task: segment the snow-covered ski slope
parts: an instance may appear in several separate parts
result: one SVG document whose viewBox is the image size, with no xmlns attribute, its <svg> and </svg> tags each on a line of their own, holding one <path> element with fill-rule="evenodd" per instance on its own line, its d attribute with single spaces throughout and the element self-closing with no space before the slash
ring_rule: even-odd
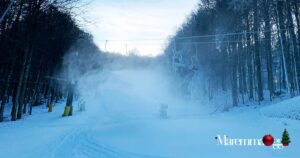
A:
<svg viewBox="0 0 300 158">
<path fill-rule="evenodd" d="M 52 113 L 48 113 L 45 107 L 35 107 L 33 116 L 26 116 L 23 120 L 15 122 L 0 123 L 0 158 L 7 158 L 106 158 L 146 158 L 163 157 L 186 158 L 252 158 L 256 157 L 279 158 L 298 158 L 300 154 L 300 125 L 299 120 L 285 117 L 291 111 L 299 111 L 300 97 L 284 101 L 275 105 L 236 108 L 224 113 L 214 113 L 206 106 L 184 100 L 177 96 L 169 81 L 160 72 L 146 69 L 131 69 L 108 72 L 94 73 L 82 77 L 79 83 L 79 88 L 86 103 L 86 112 L 78 112 L 76 101 L 74 105 L 75 110 L 74 116 L 63 118 L 61 116 L 64 107 L 63 103 L 57 104 L 54 108 Z M 221 146 L 215 139 L 216 135 L 226 135 L 231 138 L 261 138 L 266 134 L 271 134 L 276 138 L 280 138 L 285 127 L 291 136 L 291 145 L 280 150 L 275 150 L 271 147 L 259 146 Z M 160 104 L 168 104 L 168 119 L 159 118 Z"/>
</svg>

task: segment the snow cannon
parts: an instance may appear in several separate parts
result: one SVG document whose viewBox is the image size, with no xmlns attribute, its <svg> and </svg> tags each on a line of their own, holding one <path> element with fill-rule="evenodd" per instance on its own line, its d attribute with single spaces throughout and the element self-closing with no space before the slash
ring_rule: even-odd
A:
<svg viewBox="0 0 300 158">
<path fill-rule="evenodd" d="M 71 113 L 72 108 L 71 110 L 72 107 L 70 106 L 65 106 L 64 112 L 62 116 L 64 117 L 69 116 L 73 115 Z"/>
<path fill-rule="evenodd" d="M 160 107 L 160 118 L 166 119 L 168 117 L 167 114 L 168 105 L 166 104 L 161 104 Z"/>
<path fill-rule="evenodd" d="M 52 112 L 53 108 L 53 106 L 51 102 L 48 106 L 48 112 Z"/>
</svg>

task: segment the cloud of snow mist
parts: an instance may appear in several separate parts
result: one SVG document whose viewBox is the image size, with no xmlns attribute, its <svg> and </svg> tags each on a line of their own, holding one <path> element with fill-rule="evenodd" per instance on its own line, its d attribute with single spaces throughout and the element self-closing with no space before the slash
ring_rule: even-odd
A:
<svg viewBox="0 0 300 158">
<path fill-rule="evenodd" d="M 82 51 L 74 51 L 72 50 L 64 56 L 63 63 L 63 70 L 62 70 L 60 75 L 64 78 L 69 81 L 78 81 L 84 74 L 93 70 L 100 70 L 102 65 L 99 61 L 103 60 L 103 56 L 97 51 L 98 52 L 89 53 Z"/>
<path fill-rule="evenodd" d="M 202 110 L 195 110 L 195 108 L 199 108 L 200 106 L 181 98 L 178 84 L 170 77 L 168 73 L 155 58 L 140 57 L 134 56 L 120 56 L 106 55 L 105 62 L 100 60 L 98 62 L 103 64 L 99 67 L 87 70 L 84 74 L 78 73 L 78 70 L 72 69 L 73 68 L 68 69 L 69 76 L 76 76 L 77 84 L 76 88 L 80 99 L 84 101 L 86 106 L 86 112 L 95 114 L 99 117 L 115 118 L 118 120 L 140 118 L 158 118 L 160 109 L 162 104 L 168 105 L 168 117 L 178 117 L 187 115 L 194 116 Z M 88 58 L 84 58 L 79 63 L 91 64 Z M 68 64 L 78 67 L 74 60 L 69 60 L 67 60 L 72 62 Z M 90 67 L 88 66 L 82 66 L 83 67 Z"/>
<path fill-rule="evenodd" d="M 173 96 L 170 92 L 171 85 L 165 77 L 163 73 L 158 68 L 154 69 L 147 67 L 141 68 L 127 67 L 129 68 L 117 69 L 112 69 L 100 71 L 96 71 L 83 76 L 78 83 L 78 90 L 85 101 L 88 110 L 93 110 L 97 109 L 106 114 L 113 117 L 137 118 L 144 117 L 151 117 L 157 115 L 161 104 L 171 104 L 173 101 Z"/>
</svg>

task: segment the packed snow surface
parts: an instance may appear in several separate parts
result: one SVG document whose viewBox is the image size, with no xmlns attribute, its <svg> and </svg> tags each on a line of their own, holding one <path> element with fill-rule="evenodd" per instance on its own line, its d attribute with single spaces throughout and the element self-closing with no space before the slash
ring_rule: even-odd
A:
<svg viewBox="0 0 300 158">
<path fill-rule="evenodd" d="M 56 104 L 52 113 L 48 113 L 45 106 L 34 108 L 33 116 L 26 116 L 23 120 L 14 122 L 5 122 L 0 124 L 0 157 L 7 158 L 87 158 L 91 157 L 100 158 L 146 158 L 163 157 L 186 158 L 238 158 L 245 157 L 249 158 L 260 157 L 297 158 L 300 154 L 300 125 L 297 118 L 289 119 L 294 116 L 289 114 L 299 112 L 300 97 L 272 105 L 264 106 L 234 108 L 226 112 L 216 112 L 207 105 L 203 105 L 199 102 L 194 102 L 183 99 L 178 94 L 174 85 L 161 71 L 146 69 L 126 69 L 103 72 L 93 72 L 81 78 L 78 84 L 78 88 L 81 93 L 81 99 L 85 101 L 86 111 L 78 112 L 77 102 L 73 102 L 75 111 L 72 117 L 62 117 L 64 102 Z M 261 146 L 223 146 L 214 138 L 218 135 L 226 135 L 231 138 L 261 138 L 267 134 L 271 134 L 276 138 L 280 138 L 285 127 L 291 136 L 291 144 L 287 147 L 275 150 L 271 147 Z M 167 118 L 159 117 L 162 104 L 167 105 Z"/>
</svg>

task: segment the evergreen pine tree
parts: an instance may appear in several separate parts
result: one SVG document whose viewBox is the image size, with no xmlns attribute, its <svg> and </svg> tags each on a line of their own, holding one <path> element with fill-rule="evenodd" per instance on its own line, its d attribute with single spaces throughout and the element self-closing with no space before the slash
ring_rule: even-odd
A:
<svg viewBox="0 0 300 158">
<path fill-rule="evenodd" d="M 288 133 L 286 129 L 285 129 L 283 133 L 281 142 L 284 146 L 288 146 L 288 145 L 290 142 L 289 134 Z"/>
</svg>

